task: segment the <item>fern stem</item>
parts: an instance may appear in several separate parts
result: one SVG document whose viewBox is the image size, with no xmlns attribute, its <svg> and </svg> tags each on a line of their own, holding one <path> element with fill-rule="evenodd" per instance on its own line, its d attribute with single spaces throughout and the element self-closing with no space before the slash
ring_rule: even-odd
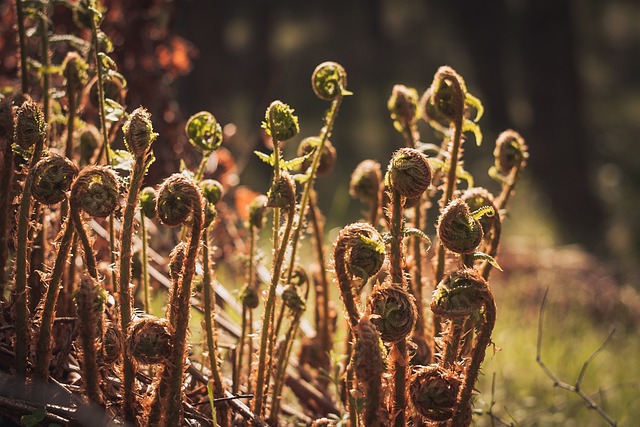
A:
<svg viewBox="0 0 640 427">
<path fill-rule="evenodd" d="M 51 341 L 53 321 L 55 316 L 55 307 L 58 297 L 60 289 L 60 284 L 64 269 L 69 253 L 74 233 L 74 229 L 71 217 L 68 217 L 64 226 L 64 231 L 62 236 L 49 282 L 48 287 L 44 301 L 40 328 L 36 348 L 36 362 L 35 375 L 37 379 L 46 381 L 49 377 L 49 366 L 51 358 Z M 64 201 L 66 211 L 68 208 L 68 201 Z"/>
<path fill-rule="evenodd" d="M 217 399 L 225 396 L 220 369 L 218 365 L 218 355 L 215 340 L 215 326 L 213 321 L 214 315 L 214 304 L 212 292 L 213 281 L 211 275 L 211 268 L 208 243 L 208 233 L 206 228 L 202 236 L 203 244 L 202 248 L 203 252 L 203 288 L 204 310 L 207 349 L 209 353 L 210 365 L 215 388 L 214 395 Z M 216 407 L 217 417 L 217 422 L 223 427 L 227 427 L 229 420 L 226 405 L 222 404 L 224 406 Z"/>
<path fill-rule="evenodd" d="M 139 193 L 147 166 L 146 155 L 135 159 L 134 167 L 123 217 L 121 240 L 120 273 L 118 290 L 120 302 L 120 323 L 121 329 L 125 335 L 132 320 L 132 299 L 130 283 L 131 271 L 133 226 L 136 206 L 138 206 Z M 135 404 L 136 398 L 134 384 L 135 369 L 129 353 L 128 347 L 124 345 L 123 372 L 123 388 L 125 416 L 132 423 L 135 419 Z"/>
</svg>

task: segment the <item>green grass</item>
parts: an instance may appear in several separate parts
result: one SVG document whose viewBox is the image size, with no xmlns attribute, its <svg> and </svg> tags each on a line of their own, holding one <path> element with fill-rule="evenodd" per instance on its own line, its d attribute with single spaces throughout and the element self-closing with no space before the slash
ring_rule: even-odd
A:
<svg viewBox="0 0 640 427">
<path fill-rule="evenodd" d="M 574 385 L 585 362 L 606 339 L 611 329 L 616 327 L 613 337 L 596 356 L 588 367 L 581 386 L 620 426 L 635 425 L 640 418 L 640 364 L 637 359 L 640 352 L 640 335 L 632 320 L 621 311 L 612 311 L 609 318 L 594 316 L 593 307 L 579 298 L 572 299 L 571 295 L 586 291 L 586 286 L 580 282 L 570 283 L 563 274 L 558 274 L 559 283 L 538 283 L 539 270 L 528 274 L 522 274 L 507 280 L 495 279 L 494 290 L 499 309 L 498 319 L 493 337 L 494 344 L 501 349 L 493 355 L 490 347 L 483 369 L 484 375 L 477 386 L 481 393 L 475 408 L 487 410 L 490 405 L 492 380 L 495 374 L 495 387 L 493 412 L 505 421 L 521 426 L 603 426 L 608 424 L 576 394 L 553 386 L 553 382 L 536 362 L 536 353 L 538 329 L 538 316 L 545 285 L 550 287 L 543 325 L 541 353 L 543 361 L 561 381 Z M 489 416 L 476 417 L 476 424 L 480 426 L 492 426 Z M 540 292 L 530 292 L 535 285 Z M 496 420 L 493 425 L 503 425 Z M 591 303 L 599 304 L 595 298 Z"/>
</svg>

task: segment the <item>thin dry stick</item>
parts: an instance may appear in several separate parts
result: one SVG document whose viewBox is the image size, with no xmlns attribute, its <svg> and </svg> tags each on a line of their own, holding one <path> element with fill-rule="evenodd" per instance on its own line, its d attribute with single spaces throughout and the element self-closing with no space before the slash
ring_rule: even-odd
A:
<svg viewBox="0 0 640 427">
<path fill-rule="evenodd" d="M 588 408 L 595 410 L 608 424 L 614 427 L 618 426 L 617 422 L 586 393 L 581 389 L 581 384 L 587 369 L 589 365 L 599 352 L 601 352 L 606 345 L 610 341 L 615 331 L 614 327 L 605 340 L 589 357 L 584 363 L 576 381 L 574 385 L 565 382 L 560 380 L 543 361 L 541 356 L 542 344 L 543 318 L 544 311 L 546 304 L 549 288 L 546 289 L 540 309 L 538 327 L 536 361 L 540 366 L 544 372 L 553 382 L 554 387 L 558 387 L 576 394 L 586 402 Z"/>
</svg>

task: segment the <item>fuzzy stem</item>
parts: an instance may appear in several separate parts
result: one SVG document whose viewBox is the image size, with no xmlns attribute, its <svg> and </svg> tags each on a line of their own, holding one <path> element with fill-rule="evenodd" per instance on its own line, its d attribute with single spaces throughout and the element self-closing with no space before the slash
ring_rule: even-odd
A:
<svg viewBox="0 0 640 427">
<path fill-rule="evenodd" d="M 147 166 L 146 155 L 135 159 L 134 167 L 123 217 L 121 240 L 120 273 L 118 290 L 120 306 L 120 320 L 121 330 L 126 334 L 132 319 L 132 297 L 130 284 L 131 270 L 133 226 L 136 208 L 138 204 L 139 193 Z M 136 398 L 134 384 L 135 368 L 130 356 L 128 346 L 124 346 L 123 371 L 123 387 L 125 418 L 131 422 L 135 421 L 135 404 Z"/>
<path fill-rule="evenodd" d="M 64 230 L 49 282 L 47 291 L 44 302 L 40 327 L 36 348 L 36 360 L 35 377 L 40 380 L 47 381 L 49 377 L 49 367 L 51 356 L 51 341 L 53 321 L 55 316 L 55 307 L 60 289 L 60 284 L 64 269 L 69 253 L 74 233 L 74 228 L 70 216 L 65 223 Z M 65 201 L 64 205 L 68 206 L 68 201 Z"/>
<path fill-rule="evenodd" d="M 200 163 L 195 175 L 194 176 L 193 180 L 196 184 L 201 181 L 205 171 L 206 165 L 213 151 L 208 151 L 204 153 Z M 180 237 L 180 241 L 184 241 L 187 231 L 187 227 L 183 225 L 181 229 Z"/>
<path fill-rule="evenodd" d="M 347 315 L 350 331 L 353 331 L 360 318 L 360 313 L 353 294 L 352 288 L 344 258 L 347 247 L 338 243 L 335 248 L 334 255 L 334 259 L 336 276 Z"/>
<path fill-rule="evenodd" d="M 294 227 L 294 234 L 292 238 L 292 250 L 289 261 L 288 273 L 286 283 L 290 283 L 293 274 L 296 258 L 296 254 L 301 233 L 303 229 L 303 223 L 306 216 L 306 211 L 315 181 L 317 169 L 319 165 L 321 156 L 327 139 L 331 132 L 343 98 L 343 95 L 339 95 L 333 100 L 326 117 L 325 124 L 321 131 L 320 138 L 320 142 L 316 150 L 311 166 L 310 178 L 305 183 L 299 206 L 299 212 L 298 219 Z"/>
<path fill-rule="evenodd" d="M 282 390 L 286 374 L 286 370 L 295 339 L 295 335 L 297 331 L 303 312 L 302 310 L 295 313 L 286 334 L 283 348 L 284 350 L 277 363 L 276 372 L 274 383 L 272 399 L 272 406 L 268 422 L 273 425 L 276 425 L 282 397 Z"/>
<path fill-rule="evenodd" d="M 425 323 L 422 281 L 422 242 L 420 237 L 415 236 L 411 238 L 412 244 L 414 265 L 411 271 L 411 285 L 410 289 L 416 300 L 416 306 L 418 314 L 414 330 L 414 334 L 421 337 L 424 335 Z M 416 148 L 419 138 L 415 123 L 411 122 L 406 124 L 403 128 L 403 135 L 405 139 L 407 147 Z M 423 198 L 422 196 L 414 208 L 413 227 L 419 230 L 423 230 L 423 224 L 424 222 L 422 216 Z"/>
<path fill-rule="evenodd" d="M 269 352 L 269 360 L 272 356 L 272 351 L 267 351 L 272 347 L 269 343 L 270 329 L 274 312 L 275 304 L 276 288 L 282 275 L 282 269 L 292 227 L 295 208 L 295 206 L 290 211 L 287 216 L 284 234 L 279 249 L 276 253 L 269 291 L 265 307 L 264 318 L 261 335 L 258 369 L 256 384 L 256 392 L 254 412 L 258 416 L 262 416 L 263 401 L 266 397 L 265 394 L 265 386 L 268 387 L 268 381 L 265 385 L 265 371 L 270 370 L 265 368 L 267 366 L 267 352 Z M 270 341 L 273 342 L 273 336 Z"/>
<path fill-rule="evenodd" d="M 406 283 L 403 266 L 403 219 L 402 215 L 403 209 L 403 199 L 399 192 L 392 189 L 391 192 L 392 201 L 391 228 L 390 263 L 390 273 L 392 283 L 402 284 L 403 288 Z"/>
<path fill-rule="evenodd" d="M 0 194 L 0 301 L 4 301 L 4 291 L 7 284 L 7 275 L 5 269 L 9 256 L 9 251 L 8 244 L 11 237 L 11 228 L 9 224 L 13 211 L 12 203 L 10 203 L 12 191 L 14 174 L 13 171 L 13 163 L 14 155 L 11 147 L 12 143 L 12 139 L 8 138 L 0 144 L 4 144 L 3 161 L 0 179 L 0 188 L 5 189 Z"/>
<path fill-rule="evenodd" d="M 144 308 L 144 312 L 151 314 L 150 289 L 149 284 L 148 261 L 147 246 L 148 244 L 147 239 L 146 222 L 144 212 L 140 209 L 140 227 L 142 251 L 142 262 L 141 260 L 142 268 L 142 278 L 143 294 L 144 302 L 143 300 Z"/>
<path fill-rule="evenodd" d="M 77 96 L 73 88 L 73 84 L 68 81 L 67 89 L 68 107 L 67 130 L 67 136 L 65 148 L 65 157 L 69 159 L 73 160 L 73 150 L 74 146 L 73 139 L 75 128 L 76 108 Z"/>
<path fill-rule="evenodd" d="M 390 268 L 391 282 L 401 284 L 403 289 L 407 288 L 403 265 L 403 199 L 398 191 L 391 189 L 392 206 L 391 225 Z M 395 427 L 405 426 L 406 396 L 406 383 L 408 352 L 406 338 L 394 344 L 393 354 L 394 398 L 391 412 Z"/>
<path fill-rule="evenodd" d="M 247 322 L 249 308 L 243 304 L 242 308 L 241 319 L 241 333 L 240 337 L 238 341 L 236 363 L 233 377 L 232 394 L 238 394 L 240 387 L 240 383 L 242 376 L 242 366 L 244 354 L 244 350 L 247 333 L 248 321 Z"/>
<path fill-rule="evenodd" d="M 393 345 L 396 349 L 392 350 L 395 352 L 394 362 L 394 400 L 392 406 L 392 416 L 395 427 L 405 427 L 406 425 L 406 381 L 408 357 L 408 352 L 406 338 Z"/>
<path fill-rule="evenodd" d="M 25 181 L 18 213 L 17 240 L 15 270 L 15 295 L 14 295 L 16 331 L 15 349 L 16 361 L 16 371 L 19 376 L 25 377 L 27 365 L 27 348 L 29 341 L 28 314 L 27 285 L 27 268 L 28 243 L 30 224 L 31 198 L 31 189 L 34 178 L 33 173 L 28 173 L 27 177 Z M 43 138 L 38 138 L 29 165 L 29 170 L 32 170 L 35 165 L 39 160 L 42 154 L 44 141 Z"/>
<path fill-rule="evenodd" d="M 98 95 L 99 112 L 100 126 L 103 139 L 103 145 L 96 161 L 98 165 L 101 160 L 103 150 L 105 152 L 106 165 L 111 165 L 111 153 L 106 122 L 104 86 L 104 72 L 99 55 L 98 29 L 94 16 L 91 16 L 92 43 L 97 73 Z M 114 214 L 109 215 L 109 242 L 110 254 L 111 276 L 111 282 L 114 286 L 117 282 L 115 268 L 116 262 Z"/>
<path fill-rule="evenodd" d="M 295 205 L 288 215 L 285 227 L 285 231 L 282 242 L 279 246 L 280 210 L 277 206 L 273 210 L 273 235 L 272 242 L 274 250 L 274 255 L 272 275 L 267 300 L 265 306 L 264 317 L 261 334 L 258 369 L 256 381 L 256 393 L 254 411 L 258 417 L 262 416 L 262 411 L 265 389 L 265 383 L 267 388 L 269 382 L 268 377 L 271 369 L 265 369 L 267 361 L 267 353 L 269 353 L 269 365 L 273 350 L 273 341 L 276 339 L 271 334 L 272 323 L 274 314 L 276 290 L 277 285 L 281 277 L 283 264 L 290 233 L 295 212 Z M 279 142 L 272 132 L 272 141 L 274 149 L 274 170 L 273 187 L 275 188 L 277 182 L 280 176 L 280 151 Z M 271 117 L 269 117 L 269 129 L 276 129 Z M 268 376 L 265 381 L 265 374 Z"/>
<path fill-rule="evenodd" d="M 218 355 L 215 341 L 214 308 L 212 290 L 213 282 L 211 276 L 211 269 L 208 242 L 207 229 L 205 229 L 202 236 L 203 244 L 202 248 L 203 254 L 203 285 L 204 315 L 206 334 L 207 349 L 209 353 L 210 365 L 215 388 L 214 395 L 217 398 L 223 398 L 225 393 L 218 364 Z M 228 426 L 228 416 L 226 404 L 222 404 L 220 407 L 216 407 L 217 417 L 218 423 L 223 427 Z"/>
<path fill-rule="evenodd" d="M 491 345 L 491 336 L 496 318 L 496 309 L 493 297 L 489 288 L 487 286 L 484 304 L 483 321 L 470 357 L 470 361 L 464 375 L 464 381 L 458 396 L 458 401 L 455 412 L 449 426 L 454 427 L 461 426 L 466 413 L 466 409 L 470 404 L 470 400 L 479 374 L 480 368 L 485 356 L 487 346 Z"/>
<path fill-rule="evenodd" d="M 452 124 L 454 128 L 454 134 L 450 146 L 450 151 L 449 166 L 447 172 L 445 192 L 443 194 L 441 201 L 441 210 L 452 200 L 456 185 L 456 174 L 462 142 L 462 128 L 464 108 L 464 95 L 459 81 L 457 75 L 449 72 L 445 72 L 442 78 L 450 81 L 454 89 L 454 97 L 453 101 L 455 104 L 455 116 Z M 444 278 L 445 259 L 445 249 L 443 245 L 439 243 L 437 255 L 437 263 L 434 287 Z"/>
<path fill-rule="evenodd" d="M 450 321 L 448 335 L 445 342 L 444 354 L 442 358 L 442 364 L 447 369 L 453 369 L 455 364 L 458 353 L 458 351 L 462 337 L 464 328 L 463 329 L 464 319 L 456 318 Z"/>
<path fill-rule="evenodd" d="M 500 215 L 500 212 L 505 209 L 508 202 L 513 192 L 520 173 L 524 166 L 524 162 L 522 162 L 514 167 L 509 174 L 507 185 L 503 186 L 501 193 L 496 201 L 496 215 Z M 492 240 L 487 247 L 487 254 L 493 257 L 496 256 L 499 244 L 501 231 L 501 221 L 497 220 L 494 229 L 494 235 Z M 492 267 L 490 263 L 486 262 L 482 268 L 482 275 L 485 280 L 488 280 Z"/>
<path fill-rule="evenodd" d="M 246 336 L 251 333 L 252 324 L 248 320 L 248 313 L 251 309 L 243 303 L 242 306 L 242 318 L 241 335 L 238 344 L 238 350 L 233 382 L 232 390 L 234 394 L 239 392 L 243 366 L 242 366 Z M 250 240 L 248 266 L 247 279 L 246 286 L 251 287 L 254 282 L 254 256 L 256 235 L 257 233 L 255 227 L 250 226 Z M 249 329 L 247 335 L 247 328 Z"/>
<path fill-rule="evenodd" d="M 15 0 L 18 32 L 18 37 L 20 52 L 20 60 L 21 90 L 23 94 L 27 94 L 29 91 L 29 78 L 26 47 L 26 36 L 24 22 L 23 0 Z"/>
<path fill-rule="evenodd" d="M 82 345 L 83 357 L 82 371 L 85 388 L 88 398 L 98 404 L 103 404 L 103 397 L 100 385 L 102 379 L 98 367 L 97 362 L 96 339 L 101 338 L 102 322 L 95 315 L 102 316 L 103 308 L 97 313 L 94 306 L 95 300 L 98 293 L 102 291 L 95 280 L 82 280 L 79 291 L 84 294 L 82 303 L 77 306 L 77 315 L 79 322 L 79 333 Z"/>
<path fill-rule="evenodd" d="M 76 271 L 76 262 L 78 246 L 78 235 L 75 231 L 74 221 L 69 212 L 69 217 L 71 222 L 71 226 L 74 227 L 74 234 L 72 244 L 70 250 L 69 262 L 62 279 L 63 285 L 63 289 L 60 296 L 61 300 L 58 305 L 58 310 L 62 316 L 75 316 L 75 305 L 73 304 L 72 297 L 75 289 Z"/>
<path fill-rule="evenodd" d="M 173 346 L 171 358 L 168 364 L 169 373 L 166 420 L 166 426 L 173 426 L 180 425 L 182 398 L 182 381 L 185 362 L 185 355 L 187 344 L 187 337 L 192 280 L 195 273 L 195 267 L 203 225 L 202 203 L 200 200 L 192 206 L 194 211 L 192 222 L 191 236 L 184 265 L 184 272 L 180 283 L 177 303 L 178 307 L 178 315 L 172 321 L 174 327 Z"/>
<path fill-rule="evenodd" d="M 325 262 L 324 244 L 323 233 L 322 229 L 323 225 L 320 219 L 320 213 L 317 208 L 315 193 L 310 200 L 310 217 L 312 225 L 317 261 L 320 271 L 319 273 L 320 281 L 319 285 L 320 289 L 320 297 L 322 301 L 321 310 L 316 307 L 319 321 L 317 327 L 320 337 L 322 355 L 322 359 L 325 363 L 324 369 L 329 369 L 329 360 L 327 356 L 330 352 L 332 348 L 332 342 L 330 322 L 329 295 L 329 287 Z"/>
<path fill-rule="evenodd" d="M 89 274 L 92 278 L 97 279 L 98 277 L 96 260 L 93 253 L 93 249 L 88 237 L 82 221 L 80 212 L 78 208 L 71 204 L 70 214 L 75 225 L 77 234 L 83 247 L 86 268 Z"/>
</svg>

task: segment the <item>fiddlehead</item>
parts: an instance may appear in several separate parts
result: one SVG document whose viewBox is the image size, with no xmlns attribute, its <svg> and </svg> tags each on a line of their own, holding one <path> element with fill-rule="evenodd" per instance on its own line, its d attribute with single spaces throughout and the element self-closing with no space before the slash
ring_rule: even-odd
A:
<svg viewBox="0 0 640 427">
<path fill-rule="evenodd" d="M 352 197 L 370 205 L 369 223 L 376 227 L 382 197 L 382 178 L 381 165 L 377 161 L 371 160 L 364 160 L 359 164 L 351 175 L 349 192 Z"/>
<path fill-rule="evenodd" d="M 211 113 L 203 111 L 190 117 L 185 126 L 185 132 L 189 141 L 194 147 L 203 152 L 210 152 L 216 150 L 221 146 L 223 139 L 222 127 Z"/>
<path fill-rule="evenodd" d="M 133 154 L 136 159 L 145 157 L 150 149 L 151 145 L 157 138 L 158 134 L 154 132 L 150 113 L 143 107 L 139 107 L 131 113 L 128 119 L 125 123 L 122 128 L 124 135 L 124 142 L 128 151 Z"/>
<path fill-rule="evenodd" d="M 333 168 L 336 161 L 337 155 L 334 145 L 328 140 L 326 140 L 322 148 L 316 171 L 317 176 L 323 176 L 328 174 Z M 321 146 L 321 139 L 317 137 L 309 137 L 304 139 L 303 139 L 298 147 L 297 156 L 306 158 L 300 166 L 300 172 L 305 173 L 312 165 L 312 160 L 306 157 L 310 155 Z"/>
<path fill-rule="evenodd" d="M 31 192 L 34 175 L 29 173 L 24 183 L 17 219 L 17 230 L 15 270 L 15 283 L 13 297 L 15 311 L 16 333 L 15 347 L 16 363 L 16 371 L 20 376 L 25 377 L 27 368 L 27 347 L 29 340 L 29 329 L 27 325 L 29 317 L 27 283 L 28 265 L 27 265 L 29 233 L 31 210 Z M 47 127 L 42 110 L 34 101 L 27 97 L 26 101 L 18 108 L 15 119 L 13 148 L 25 157 L 29 152 L 31 156 L 29 164 L 31 169 L 39 160 L 42 153 Z"/>
<path fill-rule="evenodd" d="M 410 88 L 403 85 L 394 85 L 392 92 L 387 104 L 388 109 L 395 128 L 399 132 L 404 136 L 405 142 L 407 147 L 414 148 L 419 137 L 416 128 L 416 121 L 420 115 L 419 106 L 419 97 L 417 92 L 414 88 Z"/>
<path fill-rule="evenodd" d="M 60 285 L 66 261 L 70 250 L 74 228 L 70 216 L 65 222 L 54 265 L 49 278 L 47 291 L 41 303 L 42 312 L 36 347 L 36 376 L 40 379 L 47 380 L 49 375 L 49 366 L 51 358 L 51 341 L 53 321 L 55 313 L 55 307 L 58 297 Z M 77 167 L 67 159 L 57 156 L 51 156 L 38 162 L 32 172 L 35 176 L 32 191 L 35 199 L 44 204 L 50 205 L 66 199 L 68 191 L 72 181 L 78 173 Z"/>
<path fill-rule="evenodd" d="M 314 92 L 320 99 L 327 101 L 332 101 L 339 97 L 342 97 L 351 93 L 346 90 L 347 84 L 347 75 L 345 70 L 339 63 L 328 61 L 318 65 L 312 75 L 311 81 Z"/>
<path fill-rule="evenodd" d="M 69 158 L 73 158 L 75 122 L 76 118 L 78 98 L 88 81 L 88 64 L 80 55 L 75 52 L 68 52 L 62 64 L 63 74 L 66 80 L 66 84 L 68 108 L 67 129 L 67 137 L 65 149 L 65 157 Z"/>
<path fill-rule="evenodd" d="M 480 244 L 483 237 L 483 229 L 479 221 L 472 216 L 468 205 L 461 199 L 454 199 L 446 206 L 439 219 L 437 227 L 438 238 L 444 247 L 452 252 L 459 254 L 466 254 L 473 253 Z"/>
<path fill-rule="evenodd" d="M 146 364 L 158 364 L 168 362 L 173 345 L 171 327 L 170 322 L 166 319 L 161 319 L 150 316 L 145 316 L 133 322 L 126 339 L 126 344 L 128 347 L 128 352 L 137 363 Z"/>
<path fill-rule="evenodd" d="M 80 213 L 83 211 L 93 217 L 104 218 L 112 214 L 118 206 L 118 182 L 115 173 L 109 168 L 105 166 L 91 166 L 81 170 L 71 188 L 70 205 L 71 216 L 84 249 L 86 263 L 88 271 L 92 278 L 97 279 L 97 267 L 91 244 L 84 228 Z"/>
<path fill-rule="evenodd" d="M 395 152 L 388 169 L 389 179 L 390 184 L 401 196 L 411 199 L 421 196 L 427 189 L 431 183 L 432 172 L 426 156 L 421 152 L 413 148 L 403 148 Z"/>
<path fill-rule="evenodd" d="M 371 294 L 368 298 L 368 309 L 371 314 L 371 322 L 377 327 L 383 341 L 389 343 L 397 343 L 407 338 L 411 333 L 415 325 L 417 314 L 415 303 L 415 299 L 403 288 L 397 284 L 387 282 L 376 286 Z"/>
<path fill-rule="evenodd" d="M 388 426 L 389 415 L 384 407 L 382 399 L 382 379 L 386 369 L 386 351 L 380 340 L 380 335 L 377 329 L 367 316 L 362 316 L 355 328 L 354 333 L 356 341 L 354 347 L 353 366 L 357 381 L 364 387 L 365 395 L 364 426 Z"/>
<path fill-rule="evenodd" d="M 160 416 L 167 425 L 179 425 L 182 418 L 181 410 L 182 396 L 182 379 L 185 357 L 192 281 L 194 276 L 198 250 L 204 222 L 202 194 L 198 186 L 182 174 L 174 174 L 165 180 L 158 191 L 157 204 L 156 209 L 160 220 L 164 225 L 175 226 L 182 224 L 191 216 L 191 233 L 177 289 L 173 290 L 171 305 L 174 314 L 170 318 L 173 329 L 173 346 L 170 359 L 167 365 L 168 372 L 162 376 L 162 380 L 155 391 L 162 400 L 166 399 L 161 410 L 165 416 Z M 168 391 L 165 397 L 164 390 Z"/>
<path fill-rule="evenodd" d="M 295 185 L 292 177 L 287 172 L 283 171 L 272 187 L 270 189 L 267 195 L 268 200 L 267 203 L 267 207 L 274 208 L 285 209 L 285 211 L 290 217 L 295 212 L 296 198 Z"/>
<path fill-rule="evenodd" d="M 384 243 L 378 232 L 369 223 L 354 223 L 343 228 L 338 236 L 334 246 L 334 261 L 337 279 L 342 299 L 348 314 L 349 324 L 352 330 L 360 319 L 360 313 L 357 305 L 352 282 L 354 277 L 366 280 L 378 272 L 382 267 L 385 256 Z"/>
<path fill-rule="evenodd" d="M 29 98 L 17 109 L 14 131 L 14 142 L 23 152 L 27 152 L 39 146 L 41 151 L 47 128 L 42 110 L 38 104 Z M 34 165 L 39 159 L 39 154 L 37 159 L 31 158 Z"/>
<path fill-rule="evenodd" d="M 487 207 L 491 208 L 496 214 L 494 215 L 484 215 L 479 221 L 482 227 L 484 239 L 486 243 L 499 238 L 501 230 L 501 225 L 500 216 L 497 215 L 498 211 L 495 204 L 493 195 L 487 190 L 481 187 L 474 187 L 465 191 L 460 195 L 460 199 L 464 201 L 468 205 L 471 212 Z"/>
<path fill-rule="evenodd" d="M 42 159 L 38 162 L 30 172 L 34 175 L 32 186 L 32 196 L 39 202 L 45 205 L 54 205 L 66 199 L 67 192 L 78 173 L 78 168 L 68 159 L 57 155 L 53 155 Z"/>
<path fill-rule="evenodd" d="M 444 369 L 436 365 L 429 365 L 431 366 L 421 367 L 413 373 L 409 381 L 409 396 L 414 409 L 425 419 L 432 422 L 441 422 L 446 421 L 452 418 L 455 410 L 460 384 L 459 378 L 452 372 Z"/>
<path fill-rule="evenodd" d="M 118 205 L 118 200 L 119 190 L 117 178 L 113 170 L 105 166 L 93 166 L 82 169 L 71 188 L 71 207 L 79 211 L 81 210 L 94 217 L 101 218 L 105 218 L 115 211 Z"/>
<path fill-rule="evenodd" d="M 280 101 L 273 101 L 266 111 L 263 126 L 267 135 L 271 136 L 275 141 L 282 142 L 286 142 L 298 134 L 300 130 L 298 121 L 298 117 L 294 113 L 294 109 L 288 105 Z"/>
<path fill-rule="evenodd" d="M 116 325 L 107 321 L 104 331 L 100 353 L 100 361 L 103 366 L 109 366 L 115 364 L 120 358 L 123 352 L 123 347 L 125 344 L 125 339 L 124 335 Z"/>
<path fill-rule="evenodd" d="M 103 404 L 103 395 L 100 386 L 102 379 L 97 363 L 98 355 L 97 347 L 102 338 L 104 323 L 104 311 L 107 295 L 100 283 L 95 278 L 84 275 L 79 286 L 74 295 L 79 320 L 80 338 L 82 345 L 83 363 L 82 367 L 86 393 L 90 399 L 99 404 Z"/>
<path fill-rule="evenodd" d="M 478 311 L 483 304 L 486 290 L 486 283 L 479 277 L 478 273 L 475 269 L 467 268 L 461 270 L 457 270 L 451 273 L 442 280 L 434 292 L 430 307 L 435 314 L 449 319 L 469 316 Z"/>
</svg>

